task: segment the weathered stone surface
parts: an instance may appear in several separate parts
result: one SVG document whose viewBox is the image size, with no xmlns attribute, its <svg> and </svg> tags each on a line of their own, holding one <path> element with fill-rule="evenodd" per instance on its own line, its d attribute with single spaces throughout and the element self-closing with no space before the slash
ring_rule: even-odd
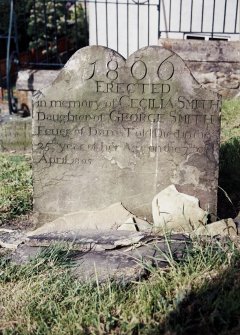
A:
<svg viewBox="0 0 240 335">
<path fill-rule="evenodd" d="M 138 228 L 135 221 L 134 222 L 133 218 L 129 218 L 128 220 L 116 229 L 119 230 L 125 230 L 134 231 L 138 231 Z"/>
<path fill-rule="evenodd" d="M 57 75 L 59 74 L 59 70 L 38 70 L 34 69 L 34 70 L 29 69 L 26 69 L 18 71 L 18 75 L 16 83 L 16 88 L 19 90 L 25 90 L 34 91 L 39 90 L 51 83 L 52 81 L 56 79 Z"/>
<path fill-rule="evenodd" d="M 26 232 L 21 231 L 19 230 L 15 230 L 0 228 L 0 247 L 10 249 L 15 249 L 21 244 L 28 239 L 27 238 Z"/>
<path fill-rule="evenodd" d="M 168 268 L 169 263 L 166 256 L 169 256 L 169 250 L 166 241 L 162 240 L 162 241 L 155 240 L 149 244 L 142 245 L 138 247 L 133 247 L 130 249 L 123 249 L 113 250 L 106 252 L 92 252 L 81 255 L 74 258 L 76 266 L 73 271 L 73 274 L 81 280 L 96 280 L 97 277 L 102 282 L 112 278 L 123 281 L 139 280 L 147 274 L 148 267 Z M 182 259 L 188 241 L 186 237 L 181 240 L 174 240 L 173 236 L 173 240 L 169 239 L 171 251 L 174 260 L 178 260 Z"/>
<path fill-rule="evenodd" d="M 135 222 L 136 227 L 135 231 L 142 231 L 151 229 L 151 225 L 146 221 L 138 218 L 124 208 L 121 203 L 117 203 L 101 210 L 93 211 L 84 211 L 84 210 L 73 213 L 69 213 L 51 222 L 47 223 L 35 230 L 31 232 L 29 232 L 29 236 L 39 234 L 43 234 L 54 232 L 62 232 L 75 231 L 77 234 L 79 231 L 90 230 L 99 230 L 97 231 L 106 230 L 116 230 L 125 223 L 130 221 Z"/>
<path fill-rule="evenodd" d="M 27 263 L 32 259 L 36 257 L 42 249 L 42 247 L 37 246 L 35 247 L 29 246 L 25 244 L 21 244 L 9 257 L 9 258 L 13 263 L 18 264 L 22 264 Z"/>
<path fill-rule="evenodd" d="M 215 61 L 227 63 L 227 62 L 236 63 L 240 62 L 239 57 L 240 41 L 206 41 L 194 40 L 166 39 L 162 39 L 158 42 L 166 48 L 179 54 L 183 59 L 187 61 L 206 62 L 215 62 Z"/>
<path fill-rule="evenodd" d="M 136 280 L 140 278 L 144 275 L 145 271 L 144 267 L 134 259 L 130 256 L 114 251 L 104 253 L 97 253 L 99 252 L 88 253 L 83 256 L 77 257 L 74 259 L 76 266 L 73 271 L 73 274 L 82 281 L 91 280 L 97 280 L 101 282 L 106 281 L 113 278 L 116 280 L 122 280 L 127 281 L 132 280 Z"/>
<path fill-rule="evenodd" d="M 1 122 L 0 118 L 0 151 L 30 151 L 32 148 L 31 130 L 32 126 L 32 121 L 31 117 L 29 118 L 22 118 L 11 116 L 4 120 L 6 122 Z"/>
<path fill-rule="evenodd" d="M 179 54 L 192 72 L 195 78 L 207 88 L 215 90 L 223 96 L 228 98 L 240 96 L 240 59 L 239 55 L 240 41 L 203 41 L 191 40 L 161 39 L 159 44 Z"/>
<path fill-rule="evenodd" d="M 154 226 L 145 220 L 132 216 L 130 218 L 125 221 L 122 225 L 117 228 L 118 230 L 122 230 L 139 231 L 151 231 L 153 227 Z"/>
<path fill-rule="evenodd" d="M 105 250 L 114 249 L 118 247 L 128 246 L 133 244 L 140 243 L 144 243 L 155 238 L 147 233 L 144 233 L 112 230 L 108 231 L 86 231 L 88 230 L 78 231 L 74 231 L 56 232 L 46 233 L 41 233 L 30 236 L 26 244 L 32 246 L 48 246 L 54 241 L 72 243 L 76 246 L 78 250 L 86 251 L 93 250 Z"/>
<path fill-rule="evenodd" d="M 49 221 L 64 214 L 83 210 L 92 210 L 101 209 L 117 202 L 122 202 L 123 206 L 135 215 L 148 218 L 151 222 L 151 203 L 154 196 L 170 184 L 175 184 L 180 191 L 192 195 L 197 195 L 201 202 L 201 207 L 205 209 L 209 207 L 211 212 L 216 212 L 216 198 L 218 167 L 219 135 L 219 114 L 220 98 L 217 94 L 203 88 L 196 82 L 180 57 L 173 52 L 160 47 L 147 47 L 136 52 L 126 60 L 116 52 L 107 48 L 91 46 L 81 49 L 73 55 L 52 85 L 35 95 L 33 123 L 34 210 L 40 213 L 40 222 L 44 218 Z"/>
<path fill-rule="evenodd" d="M 233 219 L 230 218 L 228 219 L 224 219 L 210 224 L 204 225 L 196 229 L 193 233 L 193 235 L 205 235 L 212 236 L 212 237 L 220 235 L 221 236 L 229 236 L 233 237 L 237 235 L 237 228 L 235 222 L 234 223 Z"/>
<path fill-rule="evenodd" d="M 71 269 L 74 275 L 81 281 L 98 279 L 101 282 L 111 279 L 128 281 L 142 279 L 140 278 L 146 274 L 148 266 L 153 266 L 163 268 L 168 267 L 169 247 L 171 251 L 171 257 L 176 260 L 181 260 L 187 245 L 190 246 L 190 239 L 184 235 L 173 235 L 168 238 L 168 243 L 164 236 L 155 236 L 144 234 L 130 232 L 116 231 L 110 231 L 106 232 L 94 232 L 76 235 L 70 232 L 66 233 L 59 233 L 42 235 L 31 237 L 23 244 L 18 247 L 10 257 L 11 261 L 18 264 L 27 263 L 43 249 L 55 243 L 60 243 L 68 242 L 70 250 L 70 258 L 74 261 L 74 265 Z"/>
<path fill-rule="evenodd" d="M 199 201 L 197 198 L 178 192 L 174 185 L 171 185 L 165 189 L 155 196 L 152 203 L 152 208 L 154 224 L 154 227 L 162 228 L 167 231 L 171 230 L 176 231 L 191 232 L 198 227 L 203 225 L 207 223 L 207 217 L 208 213 L 199 207 Z"/>
</svg>

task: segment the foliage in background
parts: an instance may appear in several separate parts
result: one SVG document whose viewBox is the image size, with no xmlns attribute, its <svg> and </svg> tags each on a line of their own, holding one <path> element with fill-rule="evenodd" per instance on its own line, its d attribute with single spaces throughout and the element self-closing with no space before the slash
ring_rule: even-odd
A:
<svg viewBox="0 0 240 335">
<path fill-rule="evenodd" d="M 30 165 L 23 156 L 17 156 L 5 155 L 1 154 L 0 157 L 0 218 L 0 224 L 26 213 L 32 209 L 32 175 Z"/>
<path fill-rule="evenodd" d="M 65 51 L 69 48 L 74 48 L 74 51 L 81 47 L 88 45 L 88 24 L 85 9 L 80 1 L 72 0 L 67 1 L 63 0 L 25 0 L 21 1 L 14 1 L 15 20 L 17 27 L 17 34 L 16 38 L 18 42 L 19 51 L 26 51 L 29 49 L 40 49 L 42 54 L 45 55 L 47 51 L 52 56 L 58 54 L 58 40 L 62 37 L 66 37 L 65 46 Z M 0 3 L 0 11 L 2 15 L 0 29 L 0 35 L 7 36 L 8 32 L 10 9 L 10 1 L 6 0 L 2 0 Z M 0 58 L 5 58 L 6 54 L 7 39 L 3 38 L 1 42 Z M 13 38 L 11 41 L 11 50 L 16 52 L 16 48 Z M 16 34 L 13 27 L 12 31 L 12 35 Z"/>
<path fill-rule="evenodd" d="M 72 26 L 70 39 L 71 38 L 73 44 L 76 45 L 77 49 L 81 47 L 86 46 L 89 44 L 89 36 L 88 23 L 86 13 L 86 9 L 84 9 L 81 3 L 77 1 L 76 1 L 75 5 L 71 7 L 70 6 L 69 12 L 70 10 L 70 18 L 68 22 L 71 28 L 71 26 Z"/>
<path fill-rule="evenodd" d="M 15 21 L 18 28 L 16 39 L 18 40 L 19 51 L 23 51 L 27 50 L 29 41 L 28 37 L 26 33 L 27 21 L 29 16 L 30 0 L 25 0 L 23 1 L 14 1 L 14 7 L 16 15 L 13 18 L 13 22 Z M 1 0 L 0 3 L 1 22 L 0 25 L 0 35 L 5 36 L 5 38 L 8 34 L 10 14 L 10 0 Z M 2 37 L 1 42 L 0 55 L 0 59 L 4 59 L 6 57 L 7 39 Z M 16 52 L 16 46 L 14 40 L 15 39 L 11 39 L 11 50 Z M 12 37 L 14 34 L 14 23 L 12 29 Z"/>
<path fill-rule="evenodd" d="M 36 335 L 102 334 L 146 334 L 150 335 L 161 334 L 222 334 L 237 326 L 240 309 L 240 283 L 239 278 L 240 256 L 239 251 L 232 242 L 221 244 L 215 241 L 206 242 L 196 241 L 191 249 L 187 250 L 184 260 L 178 264 L 169 256 L 165 256 L 169 261 L 169 271 L 158 270 L 147 266 L 150 276 L 147 280 L 126 285 L 122 283 L 110 282 L 100 285 L 96 282 L 81 283 L 74 279 L 70 271 L 68 257 L 71 250 L 67 249 L 63 250 L 57 246 L 48 248 L 29 264 L 19 266 L 2 259 L 1 263 L 0 290 L 0 334 Z"/>
<path fill-rule="evenodd" d="M 49 1 L 35 0 L 31 5 L 29 22 L 27 31 L 30 38 L 29 49 L 36 48 L 34 49 L 42 48 L 42 53 L 57 54 L 58 50 L 58 39 L 64 36 L 73 41 L 71 42 L 79 47 L 87 45 L 88 41 L 88 37 L 86 35 L 86 30 L 89 28 L 84 25 L 85 20 L 84 11 L 81 2 L 71 1 L 68 2 L 64 1 Z"/>
<path fill-rule="evenodd" d="M 29 44 L 29 48 L 39 48 L 44 47 L 46 53 L 47 49 L 53 53 L 57 51 L 57 37 L 63 35 L 65 26 L 65 17 L 67 14 L 67 10 L 64 2 L 55 3 L 52 1 L 45 1 L 37 0 L 32 3 L 30 11 L 30 15 L 28 27 L 28 34 L 31 40 Z"/>
</svg>

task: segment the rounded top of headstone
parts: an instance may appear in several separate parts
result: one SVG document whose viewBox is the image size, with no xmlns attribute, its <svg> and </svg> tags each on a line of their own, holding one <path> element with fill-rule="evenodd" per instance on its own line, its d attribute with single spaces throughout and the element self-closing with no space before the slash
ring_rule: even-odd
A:
<svg viewBox="0 0 240 335">
<path fill-rule="evenodd" d="M 68 61 L 57 77 L 51 85 L 55 87 L 64 83 L 69 86 L 69 90 L 75 86 L 73 85 L 79 85 L 85 81 L 91 79 L 92 71 L 96 68 L 96 74 L 107 71 L 119 71 L 118 79 L 113 75 L 107 79 L 117 82 L 123 75 L 125 81 L 127 78 L 128 69 L 135 73 L 140 72 L 140 74 L 135 75 L 135 80 L 139 81 L 143 79 L 150 81 L 156 81 L 161 80 L 164 82 L 173 80 L 181 81 L 185 80 L 184 85 L 189 85 L 189 88 L 195 86 L 199 87 L 200 85 L 192 75 L 191 72 L 181 57 L 174 52 L 167 49 L 161 46 L 150 46 L 144 47 L 136 51 L 126 59 L 115 50 L 102 46 L 87 46 L 76 51 Z M 118 69 L 114 69 L 115 63 L 116 61 Z M 44 93 L 45 89 L 42 92 Z"/>
</svg>

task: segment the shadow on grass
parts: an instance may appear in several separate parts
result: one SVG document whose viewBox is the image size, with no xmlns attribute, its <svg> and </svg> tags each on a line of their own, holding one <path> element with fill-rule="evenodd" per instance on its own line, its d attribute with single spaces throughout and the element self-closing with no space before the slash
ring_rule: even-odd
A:
<svg viewBox="0 0 240 335">
<path fill-rule="evenodd" d="M 219 185 L 220 187 L 218 191 L 218 217 L 221 218 L 236 217 L 240 209 L 240 137 L 234 137 L 225 143 L 221 145 L 220 152 L 219 178 Z M 228 198 L 229 195 L 230 201 Z"/>
<path fill-rule="evenodd" d="M 240 334 L 240 259 L 235 264 L 214 278 L 207 278 L 204 282 L 200 289 L 192 290 L 168 317 L 162 329 L 158 332 L 159 334 L 190 335 L 229 334 Z"/>
</svg>

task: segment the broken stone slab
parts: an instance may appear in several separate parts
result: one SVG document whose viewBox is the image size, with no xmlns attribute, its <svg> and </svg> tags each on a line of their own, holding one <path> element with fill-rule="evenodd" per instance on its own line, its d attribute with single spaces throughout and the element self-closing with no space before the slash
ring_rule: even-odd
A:
<svg viewBox="0 0 240 335">
<path fill-rule="evenodd" d="M 111 279 L 127 282 L 141 279 L 154 267 L 165 269 L 169 266 L 169 260 L 168 262 L 169 252 L 166 241 L 154 241 L 150 244 L 146 244 L 137 248 L 121 250 L 123 249 L 111 250 L 107 252 L 90 252 L 85 254 L 85 255 L 74 258 L 75 264 L 77 265 L 73 270 L 73 274 L 80 280 L 86 281 L 87 280 L 95 280 L 97 279 L 101 282 Z M 184 243 L 173 241 L 171 247 L 171 254 L 174 260 L 181 259 L 186 248 L 186 240 Z"/>
<path fill-rule="evenodd" d="M 131 217 L 127 219 L 125 223 L 124 223 L 116 229 L 119 230 L 137 231 L 151 231 L 153 227 L 152 228 L 152 224 L 148 223 L 147 221 L 136 217 Z"/>
<path fill-rule="evenodd" d="M 167 243 L 166 238 L 162 236 L 155 240 L 143 244 L 139 246 L 133 245 L 131 247 L 99 252 L 89 252 L 74 258 L 76 266 L 73 269 L 73 274 L 80 280 L 94 280 L 98 279 L 99 282 L 104 282 L 110 279 L 114 279 L 115 281 L 128 282 L 135 280 L 139 280 L 146 276 L 150 270 L 154 267 L 165 269 L 169 266 L 169 256 L 173 260 L 182 259 L 185 250 L 190 241 L 187 236 L 172 236 Z"/>
<path fill-rule="evenodd" d="M 74 276 L 81 281 L 98 280 L 100 283 L 110 279 L 130 281 L 139 279 L 146 271 L 141 262 L 132 257 L 115 250 L 116 251 L 101 252 L 97 251 L 85 252 L 78 251 L 77 253 L 74 253 L 70 262 L 72 261 L 71 271 Z M 45 247 L 22 245 L 11 255 L 10 260 L 15 264 L 26 264 L 32 259 L 38 256 L 38 255 Z M 166 268 L 166 263 L 162 263 L 163 264 Z"/>
<path fill-rule="evenodd" d="M 74 231 L 78 232 L 84 230 L 95 230 L 100 231 L 111 230 L 115 230 L 123 224 L 127 222 L 132 219 L 136 222 L 137 228 L 136 230 L 139 231 L 149 229 L 152 227 L 148 222 L 135 216 L 122 206 L 123 205 L 119 202 L 100 210 L 92 211 L 88 211 L 82 210 L 77 212 L 65 214 L 65 215 L 51 222 L 49 222 L 40 227 L 35 230 L 28 233 L 28 236 L 31 236 L 46 233 L 59 232 Z"/>
<path fill-rule="evenodd" d="M 42 248 L 43 247 L 37 246 L 35 247 L 29 246 L 25 244 L 20 244 L 17 249 L 13 251 L 11 255 L 9 256 L 8 257 L 12 263 L 17 264 L 25 264 L 29 262 L 30 262 L 30 260 L 34 258 L 41 252 Z"/>
<path fill-rule="evenodd" d="M 78 256 L 74 258 L 75 267 L 72 269 L 73 275 L 81 281 L 86 281 L 97 280 L 100 282 L 104 282 L 111 279 L 115 279 L 117 281 L 123 281 L 128 282 L 132 280 L 138 280 L 146 274 L 146 269 L 142 265 L 140 261 L 138 261 L 132 257 L 121 253 L 120 251 L 110 251 L 105 253 L 101 252 L 93 252 Z"/>
<path fill-rule="evenodd" d="M 15 249 L 22 243 L 27 240 L 26 232 L 25 232 L 18 230 L 14 230 L 2 228 L 0 230 L 0 247 L 2 248 L 11 249 Z"/>
<path fill-rule="evenodd" d="M 103 282 L 111 278 L 112 279 L 124 281 L 138 280 L 142 278 L 152 266 L 161 268 L 165 268 L 169 265 L 168 258 L 170 255 L 174 260 L 182 259 L 185 249 L 191 242 L 187 236 L 178 234 L 169 237 L 167 241 L 165 236 L 160 236 L 146 240 L 141 240 L 141 245 L 133 244 L 127 247 L 123 242 L 120 248 L 120 240 L 117 239 L 117 244 L 112 241 L 116 240 L 116 235 L 114 238 L 108 237 L 116 249 L 102 250 L 91 249 L 89 250 L 76 250 L 74 246 L 71 246 L 70 253 L 70 261 L 73 260 L 71 270 L 74 276 L 81 281 L 92 280 L 98 279 L 99 282 Z M 11 257 L 11 261 L 18 264 L 28 263 L 31 258 L 36 257 L 38 253 L 47 247 L 39 244 L 31 245 L 31 239 L 36 239 L 33 237 L 26 243 L 19 246 L 13 253 Z M 120 236 L 124 232 L 113 232 Z M 104 239 L 97 242 L 105 242 Z M 85 235 L 85 242 L 88 240 Z M 136 237 L 136 234 L 131 234 Z M 97 240 L 96 235 L 94 240 Z"/>
<path fill-rule="evenodd" d="M 205 225 L 202 226 L 193 231 L 192 235 L 207 235 L 212 237 L 217 236 L 228 236 L 233 237 L 237 235 L 237 228 L 235 223 L 232 218 L 228 218 Z"/>
<path fill-rule="evenodd" d="M 156 267 L 160 264 L 169 263 L 169 259 L 175 260 L 179 260 L 183 259 L 186 248 L 186 246 L 191 246 L 191 241 L 187 235 L 183 235 L 179 238 L 174 235 L 166 240 L 166 238 L 160 239 L 158 238 L 140 246 L 139 248 L 133 246 L 130 248 L 126 248 L 123 252 L 131 255 L 134 259 L 141 260 L 144 264 Z"/>
<path fill-rule="evenodd" d="M 135 221 L 134 221 L 132 217 L 130 218 L 123 224 L 119 227 L 116 229 L 119 230 L 135 231 L 138 231 L 138 228 Z"/>
<path fill-rule="evenodd" d="M 146 233 L 123 231 L 111 230 L 109 231 L 83 231 L 76 233 L 76 231 L 64 232 L 55 232 L 36 235 L 30 236 L 26 242 L 26 245 L 31 246 L 42 246 L 46 247 L 54 243 L 59 242 L 63 242 L 71 244 L 71 246 L 78 250 L 85 251 L 96 250 L 94 251 L 108 250 L 127 246 L 132 245 L 138 243 L 146 243 L 155 237 Z"/>
<path fill-rule="evenodd" d="M 153 227 L 153 224 L 148 222 L 147 220 L 139 218 L 140 217 L 133 216 L 133 220 L 136 222 L 136 226 L 138 231 L 143 232 L 148 231 L 146 232 L 152 231 Z"/>
<path fill-rule="evenodd" d="M 59 232 L 29 236 L 25 243 L 27 246 L 38 247 L 47 247 L 55 243 L 67 243 L 70 248 L 84 252 L 89 251 L 100 251 L 118 249 L 128 247 L 131 249 L 135 249 L 152 241 L 160 241 L 158 240 L 166 241 L 167 238 L 170 241 L 176 241 L 180 243 L 180 241 L 184 241 L 189 237 L 185 235 L 174 234 L 168 237 L 166 236 L 159 236 L 147 233 L 140 232 L 120 231 L 114 231 L 109 231 L 102 232 L 92 231 L 88 232 L 83 230 L 81 233 L 76 234 L 76 232 L 65 232 L 57 233 Z"/>
<path fill-rule="evenodd" d="M 207 224 L 208 213 L 199 207 L 199 200 L 195 197 L 182 193 L 178 192 L 174 185 L 170 185 L 162 191 L 155 196 L 152 202 L 152 211 L 154 224 L 153 225 L 154 228 L 159 228 L 165 231 L 187 232 L 191 232 L 200 226 Z"/>
</svg>

